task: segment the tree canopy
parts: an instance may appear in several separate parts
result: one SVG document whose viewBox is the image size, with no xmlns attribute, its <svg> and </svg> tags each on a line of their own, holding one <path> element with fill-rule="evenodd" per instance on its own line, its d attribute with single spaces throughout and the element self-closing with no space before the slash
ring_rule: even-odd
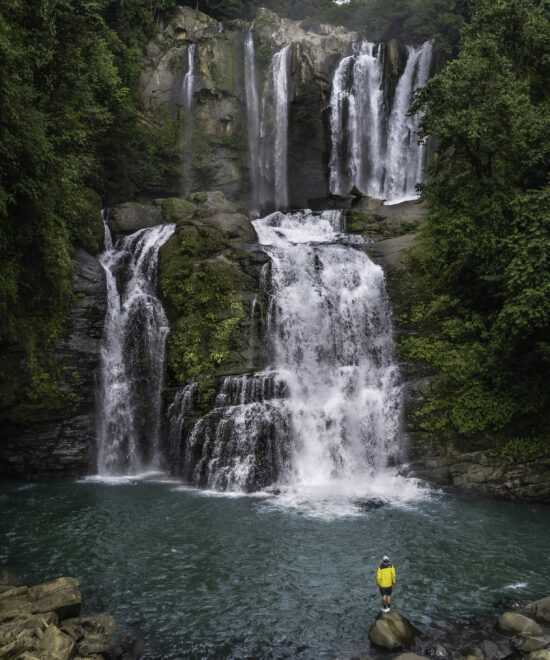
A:
<svg viewBox="0 0 550 660">
<path fill-rule="evenodd" d="M 550 386 L 550 88 L 550 3 L 545 0 L 477 0 L 471 23 L 465 28 L 459 55 L 419 93 L 414 110 L 425 110 L 422 126 L 423 137 L 434 136 L 437 145 L 422 194 L 430 210 L 415 257 L 426 293 L 410 313 L 423 328 L 422 336 L 408 338 L 404 343 L 407 356 L 428 361 L 444 377 L 436 394 L 424 412 L 426 425 L 449 425 L 466 435 L 506 428 L 524 438 L 546 433 Z"/>
</svg>

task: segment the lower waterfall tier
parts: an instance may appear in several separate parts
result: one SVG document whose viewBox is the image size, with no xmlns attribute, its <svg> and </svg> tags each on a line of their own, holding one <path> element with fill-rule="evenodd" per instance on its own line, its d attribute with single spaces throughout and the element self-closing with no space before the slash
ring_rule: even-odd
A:
<svg viewBox="0 0 550 660">
<path fill-rule="evenodd" d="M 264 339 L 271 370 L 224 380 L 212 411 L 187 426 L 181 419 L 192 412 L 190 389 L 178 396 L 187 405 L 173 405 L 170 416 L 170 445 L 174 471 L 183 475 L 187 482 L 197 486 L 230 491 L 255 491 L 271 486 L 309 487 L 368 482 L 394 462 L 400 452 L 399 429 L 401 397 L 395 360 L 391 315 L 382 269 L 371 261 L 360 244 L 348 244 L 342 231 L 341 213 L 300 211 L 286 214 L 277 212 L 254 222 L 262 247 L 271 259 L 262 279 L 269 298 Z"/>
</svg>

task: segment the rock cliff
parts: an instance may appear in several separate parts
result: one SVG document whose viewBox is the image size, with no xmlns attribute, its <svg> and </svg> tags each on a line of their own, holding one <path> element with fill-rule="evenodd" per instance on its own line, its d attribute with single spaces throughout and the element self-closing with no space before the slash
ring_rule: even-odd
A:
<svg viewBox="0 0 550 660">
<path fill-rule="evenodd" d="M 188 190 L 217 189 L 233 199 L 249 203 L 250 167 L 258 167 L 257 163 L 250 164 L 247 140 L 247 114 L 244 79 L 244 39 L 252 24 L 231 20 L 220 33 L 216 20 L 187 7 L 181 7 L 165 19 L 153 41 L 147 46 L 145 67 L 140 79 L 139 92 L 142 104 L 151 122 L 161 122 L 168 117 L 180 117 L 182 126 L 182 146 L 186 183 Z M 270 10 L 260 9 L 252 27 L 256 50 L 259 93 L 263 91 L 272 55 L 287 43 L 293 43 L 289 119 L 289 156 L 290 206 L 307 206 L 310 200 L 325 197 L 328 193 L 328 167 L 330 151 L 330 133 L 327 110 L 332 77 L 339 60 L 348 53 L 359 35 L 343 28 L 281 18 Z M 187 109 L 183 96 L 185 78 L 190 69 L 190 46 L 194 44 L 194 75 L 192 105 Z"/>
<path fill-rule="evenodd" d="M 78 476 L 87 473 L 95 444 L 95 398 L 97 371 L 99 367 L 99 351 L 106 305 L 105 275 L 103 269 L 95 257 L 82 249 L 77 249 L 73 256 L 75 271 L 74 287 L 75 299 L 61 335 L 54 348 L 54 368 L 60 375 L 60 391 L 67 406 L 60 410 L 49 410 L 38 405 L 37 419 L 31 423 L 3 424 L 0 442 L 0 476 L 30 479 Z"/>
</svg>

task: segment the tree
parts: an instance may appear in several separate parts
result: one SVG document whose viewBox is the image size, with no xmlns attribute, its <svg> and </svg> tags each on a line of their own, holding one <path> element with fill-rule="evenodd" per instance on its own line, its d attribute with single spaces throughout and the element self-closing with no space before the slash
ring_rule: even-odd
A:
<svg viewBox="0 0 550 660">
<path fill-rule="evenodd" d="M 449 424 L 467 434 L 510 426 L 530 434 L 538 421 L 539 431 L 550 402 L 550 189 L 548 176 L 550 161 L 550 91 L 543 81 L 550 80 L 550 4 L 536 0 L 477 0 L 471 24 L 465 29 L 459 56 L 419 92 L 414 109 L 426 111 L 422 123 L 423 136 L 433 135 L 438 141 L 426 184 L 420 188 L 430 210 L 416 258 L 426 292 L 417 314 L 426 329 L 425 337 L 407 339 L 404 346 L 409 355 L 426 359 L 446 378 L 432 404 Z"/>
</svg>

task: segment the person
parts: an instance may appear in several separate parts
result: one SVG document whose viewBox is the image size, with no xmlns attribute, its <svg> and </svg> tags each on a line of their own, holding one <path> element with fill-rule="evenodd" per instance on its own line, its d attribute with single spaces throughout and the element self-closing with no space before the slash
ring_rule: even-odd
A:
<svg viewBox="0 0 550 660">
<path fill-rule="evenodd" d="M 387 555 L 385 554 L 377 571 L 376 583 L 379 588 L 382 599 L 382 611 L 389 612 L 391 605 L 391 598 L 392 588 L 396 581 L 396 576 L 395 567 L 391 564 Z"/>
</svg>

